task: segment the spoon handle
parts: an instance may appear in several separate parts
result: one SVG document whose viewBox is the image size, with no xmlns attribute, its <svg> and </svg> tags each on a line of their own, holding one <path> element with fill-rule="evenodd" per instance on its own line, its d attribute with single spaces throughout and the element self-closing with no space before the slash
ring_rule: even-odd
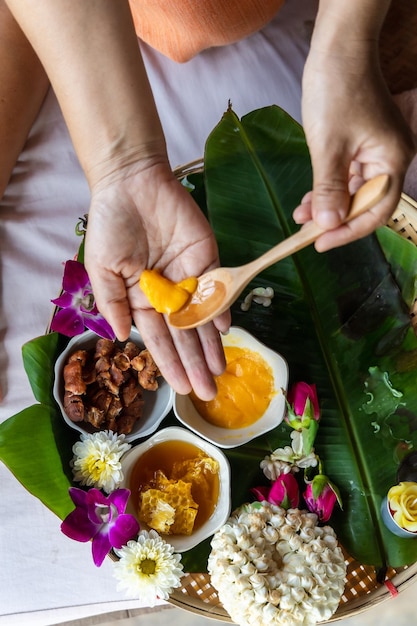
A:
<svg viewBox="0 0 417 626">
<path fill-rule="evenodd" d="M 260 272 L 278 261 L 297 252 L 311 244 L 325 231 L 318 226 L 314 221 L 310 221 L 303 226 L 300 230 L 275 246 L 258 258 L 242 267 L 241 269 L 245 268 L 245 274 L 250 271 L 251 276 L 247 275 L 248 282 Z M 345 223 L 357 217 L 368 210 L 384 197 L 389 187 L 389 176 L 384 174 L 376 177 L 364 183 L 360 189 L 353 195 L 349 212 L 344 221 Z"/>
</svg>

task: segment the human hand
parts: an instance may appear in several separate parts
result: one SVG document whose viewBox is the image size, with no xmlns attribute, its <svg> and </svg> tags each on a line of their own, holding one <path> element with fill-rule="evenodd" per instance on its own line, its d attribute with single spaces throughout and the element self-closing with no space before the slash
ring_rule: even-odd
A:
<svg viewBox="0 0 417 626">
<path fill-rule="evenodd" d="M 306 64 L 303 81 L 303 99 L 302 103 L 303 123 L 312 160 L 313 174 L 313 190 L 303 198 L 293 215 L 295 221 L 301 224 L 313 218 L 323 230 L 330 230 L 317 239 L 315 246 L 319 252 L 342 245 L 371 233 L 378 227 L 386 223 L 399 201 L 405 174 L 414 152 L 412 135 L 392 99 L 381 75 L 376 56 L 368 44 L 355 49 L 330 55 L 318 46 L 313 46 Z M 379 175 L 387 173 L 390 177 L 390 187 L 384 199 L 366 213 L 345 225 L 340 225 L 348 212 L 350 197 L 364 181 Z"/>
<path fill-rule="evenodd" d="M 179 393 L 186 394 L 193 390 L 203 399 L 211 399 L 217 393 L 213 377 L 223 372 L 225 366 L 224 355 L 219 333 L 227 331 L 230 324 L 230 313 L 225 314 L 201 329 L 181 331 L 168 325 L 164 316 L 153 310 L 138 285 L 141 272 L 146 268 L 158 268 L 167 278 L 178 281 L 188 276 L 198 275 L 218 265 L 217 245 L 208 222 L 185 188 L 175 179 L 167 163 L 157 163 L 145 168 L 136 164 L 126 167 L 102 181 L 93 190 L 86 237 L 85 262 L 99 310 L 110 323 L 119 339 L 125 340 L 130 332 L 132 317 L 144 341 L 168 383 Z"/>
</svg>

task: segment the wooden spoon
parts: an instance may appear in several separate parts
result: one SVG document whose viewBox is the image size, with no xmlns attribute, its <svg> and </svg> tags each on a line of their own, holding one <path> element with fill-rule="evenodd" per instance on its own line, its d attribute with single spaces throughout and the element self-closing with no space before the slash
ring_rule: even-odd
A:
<svg viewBox="0 0 417 626">
<path fill-rule="evenodd" d="M 188 329 L 200 326 L 214 319 L 229 308 L 252 279 L 263 270 L 284 258 L 300 250 L 314 242 L 324 231 L 317 226 L 315 222 L 309 221 L 300 230 L 274 247 L 257 259 L 242 266 L 224 268 L 219 267 L 204 274 L 198 278 L 198 285 L 190 300 L 184 307 L 168 316 L 168 321 L 172 326 L 183 329 Z M 344 222 L 348 221 L 367 211 L 384 197 L 389 185 L 389 175 L 379 175 L 364 184 L 352 198 L 350 210 Z"/>
</svg>

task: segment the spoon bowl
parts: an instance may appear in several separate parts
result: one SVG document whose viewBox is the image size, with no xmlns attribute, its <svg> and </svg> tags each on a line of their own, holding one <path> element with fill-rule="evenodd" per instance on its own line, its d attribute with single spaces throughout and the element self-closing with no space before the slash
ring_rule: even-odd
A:
<svg viewBox="0 0 417 626">
<path fill-rule="evenodd" d="M 229 308 L 252 279 L 266 268 L 304 248 L 314 242 L 324 231 L 317 226 L 315 222 L 311 221 L 302 227 L 299 231 L 272 248 L 260 257 L 251 262 L 241 266 L 233 267 L 218 267 L 204 274 L 198 278 L 197 288 L 186 305 L 179 310 L 170 314 L 167 319 L 173 327 L 184 329 L 195 328 L 211 321 Z M 380 175 L 364 183 L 352 198 L 350 210 L 345 220 L 347 222 L 367 211 L 384 197 L 389 185 L 389 175 Z"/>
</svg>

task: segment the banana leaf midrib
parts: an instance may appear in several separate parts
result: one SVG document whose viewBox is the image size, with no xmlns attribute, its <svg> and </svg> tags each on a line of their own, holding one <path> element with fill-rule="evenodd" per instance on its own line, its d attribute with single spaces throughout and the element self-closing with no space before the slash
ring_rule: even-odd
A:
<svg viewBox="0 0 417 626">
<path fill-rule="evenodd" d="M 303 280 L 306 285 L 306 299 L 309 303 L 312 318 L 314 322 L 316 331 L 325 362 L 328 366 L 328 371 L 332 385 L 335 391 L 335 395 L 339 404 L 340 411 L 343 416 L 344 426 L 349 434 L 349 438 L 352 442 L 356 442 L 360 441 L 355 427 L 355 423 L 349 418 L 350 412 L 345 389 L 342 379 L 341 373 L 334 360 L 334 355 L 328 342 L 324 341 L 324 337 L 326 333 L 313 296 L 309 287 L 308 281 Z M 386 556 L 382 537 L 379 530 L 377 512 L 377 504 L 373 495 L 372 482 L 366 465 L 363 461 L 363 454 L 359 454 L 359 447 L 352 445 L 352 451 L 362 480 L 364 493 L 368 494 L 367 501 L 368 505 L 370 499 L 373 506 L 368 506 L 370 516 L 372 520 L 377 543 L 381 557 L 381 564 L 382 568 L 386 567 Z M 300 272 L 302 276 L 301 268 Z"/>
<path fill-rule="evenodd" d="M 325 341 L 326 332 L 311 286 L 304 273 L 303 266 L 299 261 L 300 253 L 293 255 L 293 262 L 297 269 L 304 290 L 304 294 L 323 357 L 338 404 L 340 413 L 343 417 L 343 423 L 349 435 L 350 440 L 357 443 L 360 439 L 356 431 L 355 424 L 350 418 L 350 412 L 340 370 L 335 362 L 333 353 L 329 342 Z M 352 452 L 362 480 L 362 490 L 367 496 L 367 502 L 370 516 L 373 522 L 376 540 L 381 557 L 378 565 L 383 568 L 387 565 L 384 545 L 377 521 L 378 519 L 377 512 L 378 506 L 373 495 L 372 483 L 366 465 L 362 460 L 364 455 L 360 452 L 364 446 L 352 446 Z"/>
<path fill-rule="evenodd" d="M 228 112 L 232 117 L 238 129 L 243 142 L 253 162 L 259 177 L 271 201 L 272 206 L 273 206 L 281 228 L 285 234 L 285 238 L 291 236 L 291 231 L 286 220 L 282 218 L 282 213 L 279 200 L 274 188 L 269 179 L 266 175 L 258 155 L 246 132 L 245 126 L 241 122 L 237 115 L 229 108 Z"/>
</svg>

